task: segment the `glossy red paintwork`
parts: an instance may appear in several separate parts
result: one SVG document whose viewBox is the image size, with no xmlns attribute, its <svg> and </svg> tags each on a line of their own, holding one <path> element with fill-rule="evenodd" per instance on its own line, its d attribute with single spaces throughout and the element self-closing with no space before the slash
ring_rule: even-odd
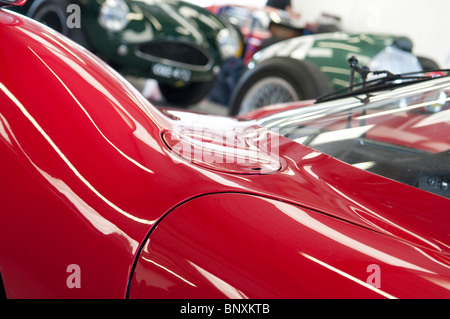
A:
<svg viewBox="0 0 450 319">
<path fill-rule="evenodd" d="M 21 6 L 26 3 L 27 0 L 16 0 L 12 1 L 4 0 L 0 0 L 0 7 L 5 6 L 9 6 L 13 5 L 17 6 Z"/>
<path fill-rule="evenodd" d="M 131 289 L 131 297 L 168 298 L 202 298 L 206 295 L 212 298 L 413 298 L 421 296 L 449 297 L 449 292 L 444 283 L 449 281 L 436 274 L 449 273 L 448 264 L 442 255 L 426 248 L 417 248 L 407 243 L 304 208 L 261 197 L 230 193 L 212 195 L 195 199 L 174 210 L 153 232 L 140 257 Z M 381 289 L 375 289 L 366 282 L 372 272 L 367 270 L 375 264 L 381 269 Z"/>
<path fill-rule="evenodd" d="M 250 133 L 255 124 L 220 117 L 178 112 L 168 116 L 154 108 L 133 88 L 110 68 L 90 53 L 52 31 L 15 14 L 1 11 L 0 16 L 0 31 L 2 35 L 0 86 L 0 271 L 8 298 L 130 298 L 301 297 L 313 298 L 338 297 L 415 297 L 448 298 L 450 277 L 449 200 L 357 169 L 311 149 L 272 134 L 279 144 L 279 170 L 267 173 L 235 174 L 240 168 L 236 157 L 228 169 L 189 162 L 170 150 L 164 142 L 163 135 L 178 131 L 193 122 L 206 129 L 220 131 L 221 125 Z M 381 268 L 381 291 L 364 284 L 369 274 L 366 268 L 374 263 Z M 67 267 L 73 264 L 80 266 L 81 288 L 69 288 Z M 254 143 L 250 134 L 244 142 Z"/>
</svg>

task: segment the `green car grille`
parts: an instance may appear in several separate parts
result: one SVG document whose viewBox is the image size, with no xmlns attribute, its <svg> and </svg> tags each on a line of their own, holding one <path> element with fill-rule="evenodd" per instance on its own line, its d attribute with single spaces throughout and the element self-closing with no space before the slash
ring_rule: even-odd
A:
<svg viewBox="0 0 450 319">
<path fill-rule="evenodd" d="M 164 59 L 173 61 L 179 63 L 191 65 L 196 66 L 205 66 L 209 64 L 211 59 L 204 51 L 199 48 L 189 44 L 185 43 L 174 42 L 168 41 L 157 41 L 153 42 L 144 44 L 139 47 L 139 51 L 145 56 L 152 60 L 157 59 Z"/>
</svg>

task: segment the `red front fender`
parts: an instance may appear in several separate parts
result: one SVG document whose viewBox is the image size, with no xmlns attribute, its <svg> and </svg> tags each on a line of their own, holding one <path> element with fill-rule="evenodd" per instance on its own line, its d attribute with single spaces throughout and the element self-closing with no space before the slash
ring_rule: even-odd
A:
<svg viewBox="0 0 450 319">
<path fill-rule="evenodd" d="M 180 206 L 167 215 L 152 232 L 144 246 L 136 263 L 129 291 L 129 298 L 264 298 L 405 298 L 423 296 L 434 298 L 449 298 L 449 291 L 435 281 L 440 276 L 450 282 L 450 272 L 442 263 L 429 261 L 431 253 L 395 239 L 325 215 L 283 202 L 244 194 L 223 193 L 196 198 Z"/>
</svg>

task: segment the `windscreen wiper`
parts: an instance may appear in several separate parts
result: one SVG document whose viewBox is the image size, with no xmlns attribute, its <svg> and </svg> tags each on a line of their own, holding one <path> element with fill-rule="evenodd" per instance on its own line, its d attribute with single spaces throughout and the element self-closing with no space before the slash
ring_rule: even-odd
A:
<svg viewBox="0 0 450 319">
<path fill-rule="evenodd" d="M 336 91 L 318 98 L 315 103 L 319 103 L 334 100 L 339 98 L 360 95 L 366 95 L 366 97 L 362 98 L 362 102 L 367 103 L 370 97 L 370 93 L 403 85 L 429 80 L 435 78 L 437 73 L 440 76 L 448 76 L 450 73 L 450 69 L 427 70 L 425 75 L 424 71 L 420 71 L 398 74 L 394 74 L 386 70 L 376 71 L 372 71 L 367 67 L 359 67 L 357 58 L 353 56 L 348 59 L 350 70 L 350 74 L 349 87 Z M 355 74 L 357 73 L 361 76 L 362 82 L 355 84 Z M 369 75 L 376 77 L 375 79 L 367 81 Z"/>
</svg>

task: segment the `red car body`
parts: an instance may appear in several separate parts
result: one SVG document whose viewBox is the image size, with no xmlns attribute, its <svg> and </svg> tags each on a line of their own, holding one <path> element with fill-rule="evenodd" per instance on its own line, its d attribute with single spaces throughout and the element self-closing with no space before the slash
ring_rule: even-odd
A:
<svg viewBox="0 0 450 319">
<path fill-rule="evenodd" d="M 260 127 L 255 122 L 182 112 L 159 111 L 110 68 L 90 53 L 52 30 L 13 13 L 0 10 L 0 31 L 2 35 L 0 85 L 0 273 L 7 298 L 396 298 L 450 298 L 450 200 L 359 169 Z M 217 156 L 227 155 L 227 161 L 210 161 L 195 157 L 197 149 L 206 146 Z M 232 132 L 233 147 L 229 148 L 217 137 L 223 127 Z M 264 147 L 276 141 L 279 158 L 264 152 Z M 181 142 L 190 146 L 194 160 L 176 148 Z M 252 151 L 255 161 L 241 161 L 240 151 Z"/>
</svg>

